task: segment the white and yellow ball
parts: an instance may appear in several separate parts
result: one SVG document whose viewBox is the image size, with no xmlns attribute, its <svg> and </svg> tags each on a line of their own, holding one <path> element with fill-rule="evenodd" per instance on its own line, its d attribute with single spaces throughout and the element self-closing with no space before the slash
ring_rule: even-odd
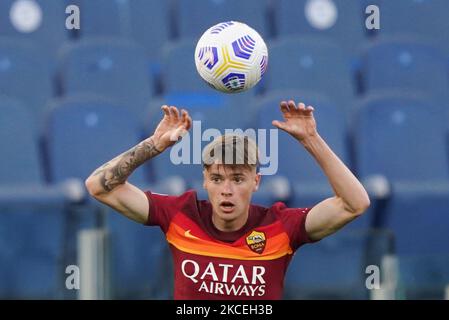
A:
<svg viewBox="0 0 449 320">
<path fill-rule="evenodd" d="M 253 29 L 244 23 L 233 21 L 218 23 L 210 28 L 202 35 L 197 44 L 195 52 L 195 62 L 197 70 L 201 77 L 212 87 L 217 90 L 227 93 L 235 93 L 247 90 L 255 86 L 261 79 L 266 71 L 268 63 L 268 52 L 267 47 L 262 37 Z"/>
</svg>

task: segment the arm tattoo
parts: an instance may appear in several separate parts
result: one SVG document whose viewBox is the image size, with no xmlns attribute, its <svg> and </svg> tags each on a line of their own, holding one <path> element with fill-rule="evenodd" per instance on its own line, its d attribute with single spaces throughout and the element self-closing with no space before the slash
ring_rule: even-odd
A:
<svg viewBox="0 0 449 320">
<path fill-rule="evenodd" d="M 141 165 L 146 161 L 161 153 L 161 151 L 157 150 L 151 138 L 149 141 L 144 141 L 112 160 L 98 168 L 92 175 L 100 175 L 100 182 L 104 190 L 110 192 L 119 185 L 125 183 L 127 179 L 135 169 Z"/>
</svg>

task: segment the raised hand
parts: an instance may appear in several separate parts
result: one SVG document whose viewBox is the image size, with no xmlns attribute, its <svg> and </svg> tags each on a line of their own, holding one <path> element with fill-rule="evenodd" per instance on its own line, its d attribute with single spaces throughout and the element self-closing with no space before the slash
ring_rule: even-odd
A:
<svg viewBox="0 0 449 320">
<path fill-rule="evenodd" d="M 160 108 L 164 111 L 164 116 L 158 125 L 152 137 L 156 148 L 160 151 L 162 151 L 176 143 L 181 138 L 185 135 L 190 128 L 192 124 L 192 120 L 187 111 L 183 109 L 179 112 L 177 108 L 173 106 L 164 105 Z"/>
<path fill-rule="evenodd" d="M 317 135 L 316 122 L 313 115 L 314 108 L 311 106 L 305 106 L 304 103 L 299 103 L 296 105 L 294 101 L 290 100 L 287 102 L 283 100 L 280 104 L 280 108 L 283 115 L 284 121 L 273 120 L 272 124 L 276 127 L 285 131 L 300 141 L 302 141 L 307 138 Z"/>
</svg>

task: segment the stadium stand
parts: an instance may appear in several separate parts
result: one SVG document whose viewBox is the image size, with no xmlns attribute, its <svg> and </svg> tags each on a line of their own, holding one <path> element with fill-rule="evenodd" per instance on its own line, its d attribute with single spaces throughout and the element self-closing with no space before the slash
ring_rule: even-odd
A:
<svg viewBox="0 0 449 320">
<path fill-rule="evenodd" d="M 5 0 L 0 2 L 0 36 L 5 36 L 14 38 L 18 40 L 27 40 L 33 43 L 34 47 L 40 47 L 40 50 L 44 51 L 49 58 L 50 66 L 55 67 L 51 62 L 55 60 L 59 47 L 68 40 L 69 34 L 68 30 L 64 28 L 66 16 L 65 11 L 67 3 L 64 1 L 53 1 L 39 0 L 27 1 Z"/>
<path fill-rule="evenodd" d="M 449 80 L 447 72 L 447 60 L 443 54 L 431 46 L 414 41 L 398 38 L 392 38 L 376 41 L 368 47 L 367 47 L 361 60 L 363 90 L 367 93 L 383 91 L 409 91 L 415 93 L 424 93 L 429 95 L 448 99 L 448 94 Z"/>
<path fill-rule="evenodd" d="M 376 95 L 367 99 L 361 106 L 358 115 L 356 134 L 357 164 L 359 175 L 364 178 L 375 175 L 385 176 L 391 186 L 391 196 L 379 222 L 385 228 L 392 230 L 395 237 L 395 251 L 399 258 L 401 277 L 405 290 L 411 285 L 415 286 L 414 297 L 419 297 L 419 291 L 416 287 L 419 283 L 422 290 L 429 290 L 426 286 L 432 286 L 432 282 L 426 282 L 430 278 L 442 280 L 437 288 L 433 287 L 432 297 L 442 298 L 444 283 L 447 283 L 449 274 L 445 262 L 447 251 L 447 235 L 449 231 L 447 220 L 447 209 L 449 205 L 449 166 L 445 146 L 447 135 L 445 109 L 446 105 L 433 104 L 431 99 L 421 99 L 398 94 L 394 95 Z M 424 263 L 429 258 L 429 268 L 418 267 Z M 422 255 L 421 259 L 411 258 L 416 255 Z M 413 283 L 409 283 L 410 279 L 414 279 Z M 435 149 L 435 145 L 441 146 Z"/>
<path fill-rule="evenodd" d="M 149 61 L 153 62 L 157 65 L 160 59 L 160 48 L 172 37 L 173 31 L 171 25 L 172 6 L 171 1 L 145 0 L 120 1 L 98 0 L 78 0 L 77 2 L 83 14 L 81 16 L 81 23 L 83 27 L 80 31 L 82 40 L 91 37 L 115 37 L 132 40 L 144 47 Z"/>
<path fill-rule="evenodd" d="M 271 33 L 269 28 L 268 15 L 269 1 L 265 0 L 248 0 L 244 1 L 234 0 L 194 0 L 188 1 L 178 0 L 174 0 L 175 17 L 174 21 L 177 25 L 176 30 L 179 38 L 194 38 L 198 39 L 206 29 L 220 22 L 231 21 L 240 21 L 245 23 L 252 27 L 264 37 L 269 37 Z"/>
<path fill-rule="evenodd" d="M 124 107 L 101 99 L 89 97 L 73 97 L 55 103 L 48 112 L 46 131 L 45 135 L 51 170 L 50 174 L 52 182 L 60 182 L 72 178 L 84 180 L 93 170 L 114 157 L 129 149 L 140 141 L 140 128 L 139 123 L 132 113 Z M 86 209 L 93 216 L 99 209 L 104 216 L 104 226 L 110 231 L 111 241 L 111 269 L 112 294 L 114 298 L 125 298 L 131 296 L 137 298 L 154 294 L 158 277 L 159 268 L 164 262 L 164 250 L 166 246 L 157 230 L 145 228 L 121 216 L 112 210 L 103 206 L 99 207 L 92 201 Z M 139 168 L 130 178 L 130 182 L 144 189 L 148 186 L 143 168 Z M 89 224 L 82 221 L 79 224 Z"/>
<path fill-rule="evenodd" d="M 270 73 L 267 74 L 266 91 L 285 89 L 295 89 L 304 91 L 317 91 L 328 96 L 340 109 L 346 112 L 346 108 L 352 103 L 355 93 L 355 78 L 351 69 L 349 58 L 339 46 L 331 41 L 322 39 L 308 38 L 287 37 L 272 43 L 270 50 Z"/>
<path fill-rule="evenodd" d="M 449 9 L 449 3 L 444 0 L 418 1 L 398 0 L 399 1 L 376 0 L 371 3 L 376 4 L 380 7 L 382 15 L 382 26 L 379 32 L 380 35 L 397 36 L 406 36 L 416 40 L 426 42 L 435 46 L 445 51 L 445 54 L 449 54 L 449 49 L 448 42 L 449 38 L 447 31 L 449 28 L 449 22 L 447 18 L 447 13 Z"/>
<path fill-rule="evenodd" d="M 59 277 L 62 273 L 65 222 L 64 209 L 70 200 L 64 189 L 56 186 L 47 186 L 44 181 L 44 176 L 36 136 L 36 125 L 33 120 L 33 115 L 21 102 L 5 97 L 0 97 L 0 108 L 2 115 L 0 119 L 0 148 L 5 152 L 0 169 L 0 258 L 2 262 L 0 292 L 1 298 L 37 298 L 44 299 L 60 297 L 62 285 Z"/>
<path fill-rule="evenodd" d="M 289 35 L 312 36 L 315 38 L 323 38 L 334 41 L 343 48 L 348 53 L 355 53 L 360 45 L 364 42 L 365 36 L 365 32 L 364 9 L 358 0 L 354 1 L 337 0 L 331 1 L 286 0 L 274 1 L 275 23 L 277 33 L 277 37 Z"/>
<path fill-rule="evenodd" d="M 32 114 L 33 120 L 37 126 L 41 124 L 43 111 L 47 102 L 53 95 L 53 80 L 51 71 L 47 66 L 48 56 L 44 53 L 40 51 L 29 40 L 20 40 L 9 38 L 0 38 L 0 94 L 12 97 L 18 99 L 24 103 Z"/>
<path fill-rule="evenodd" d="M 86 94 L 94 94 L 116 99 L 119 104 L 126 105 L 128 109 L 133 111 L 136 116 L 142 117 L 149 102 L 155 90 L 153 80 L 149 75 L 149 66 L 143 48 L 129 41 L 113 39 L 95 39 L 91 39 L 77 42 L 63 48 L 60 63 L 60 76 L 63 95 Z"/>
</svg>

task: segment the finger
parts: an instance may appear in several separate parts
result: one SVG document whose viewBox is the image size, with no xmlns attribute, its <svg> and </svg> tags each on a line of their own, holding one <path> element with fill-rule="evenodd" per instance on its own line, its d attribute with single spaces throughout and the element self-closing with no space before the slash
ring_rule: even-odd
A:
<svg viewBox="0 0 449 320">
<path fill-rule="evenodd" d="M 179 117 L 179 113 L 178 109 L 174 106 L 171 106 L 170 109 L 170 115 L 171 115 L 173 120 L 176 121 L 178 121 Z"/>
<path fill-rule="evenodd" d="M 186 127 L 185 125 L 186 130 L 190 130 L 190 129 L 192 125 L 192 119 L 188 113 L 187 111 L 187 122 Z"/>
<path fill-rule="evenodd" d="M 169 117 L 170 116 L 169 109 L 167 105 L 163 105 L 161 108 L 163 111 L 165 116 Z"/>
<path fill-rule="evenodd" d="M 298 110 L 301 111 L 305 111 L 305 104 L 301 102 L 302 103 L 298 103 Z"/>
<path fill-rule="evenodd" d="M 315 109 L 311 106 L 307 106 L 306 111 L 308 111 L 313 112 L 314 110 Z"/>
<path fill-rule="evenodd" d="M 285 122 L 281 122 L 277 120 L 274 120 L 273 122 L 272 120 L 272 124 L 276 127 L 282 130 L 286 131 L 286 126 Z"/>
<path fill-rule="evenodd" d="M 182 109 L 181 112 L 181 120 L 183 127 L 187 130 L 189 130 L 191 125 L 191 120 L 189 116 L 188 113 L 185 109 Z M 190 123 L 189 124 L 189 119 L 190 119 Z"/>
<path fill-rule="evenodd" d="M 187 122 L 186 121 L 187 114 L 185 109 L 181 109 L 181 122 L 183 123 Z"/>
<path fill-rule="evenodd" d="M 287 102 L 286 101 L 282 101 L 280 104 L 280 108 L 282 113 L 288 113 L 290 112 L 288 106 Z"/>
<path fill-rule="evenodd" d="M 288 102 L 288 106 L 291 112 L 292 110 L 293 112 L 297 110 L 295 102 L 293 100 L 289 100 Z"/>
</svg>

